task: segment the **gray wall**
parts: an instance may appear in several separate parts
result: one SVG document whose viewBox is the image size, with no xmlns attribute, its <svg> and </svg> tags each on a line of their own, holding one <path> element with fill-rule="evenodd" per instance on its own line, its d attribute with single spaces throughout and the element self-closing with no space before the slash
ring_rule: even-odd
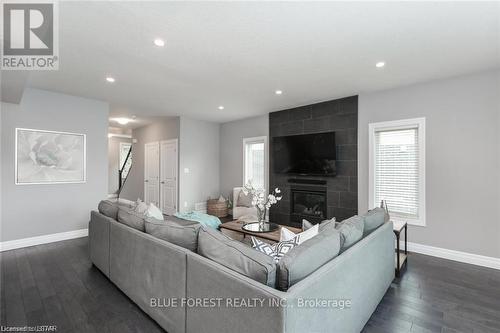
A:
<svg viewBox="0 0 500 333">
<path fill-rule="evenodd" d="M 226 197 L 230 195 L 234 187 L 239 187 L 243 185 L 243 138 L 265 136 L 269 137 L 269 115 L 267 114 L 261 116 L 244 119 L 221 124 L 220 129 L 220 191 Z"/>
<path fill-rule="evenodd" d="M 392 90 L 359 95 L 359 211 L 364 213 L 368 208 L 368 123 L 420 117 L 426 117 L 426 183 L 427 227 L 409 227 L 409 240 L 412 242 L 454 250 L 500 258 L 500 131 L 499 70 L 474 75 L 410 86 Z"/>
<path fill-rule="evenodd" d="M 132 138 L 136 140 L 133 144 L 132 152 L 133 156 L 132 167 L 129 175 L 121 192 L 120 197 L 135 201 L 139 198 L 144 201 L 144 148 L 146 143 L 179 138 L 179 117 L 163 117 L 156 120 L 153 124 L 134 129 L 132 132 Z"/>
<path fill-rule="evenodd" d="M 181 116 L 180 123 L 180 128 L 179 153 L 180 157 L 179 168 L 179 211 L 193 211 L 195 203 L 204 202 L 210 197 L 214 198 L 219 196 L 219 139 L 220 125 L 217 123 L 195 120 Z M 189 173 L 184 172 L 185 167 L 189 169 Z"/>
<path fill-rule="evenodd" d="M 1 184 L 2 200 L 1 241 L 5 241 L 69 231 L 87 228 L 90 211 L 96 208 L 99 201 L 106 197 L 108 180 L 107 169 L 107 131 L 109 106 L 103 102 L 34 89 L 26 89 L 20 105 L 2 103 L 1 144 Z M 82 133 L 87 134 L 87 182 L 82 184 L 22 185 L 15 185 L 15 163 L 14 159 L 15 145 L 15 127 Z"/>
<path fill-rule="evenodd" d="M 121 167 L 120 162 L 120 142 L 129 143 L 133 140 L 129 138 L 119 137 L 112 137 L 108 139 L 108 194 L 114 194 L 118 190 L 119 184 L 119 168 Z"/>
</svg>

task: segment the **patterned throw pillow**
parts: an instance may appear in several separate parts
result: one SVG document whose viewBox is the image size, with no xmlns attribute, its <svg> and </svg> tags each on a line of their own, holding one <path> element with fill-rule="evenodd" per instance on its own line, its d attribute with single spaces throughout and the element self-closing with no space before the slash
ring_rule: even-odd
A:
<svg viewBox="0 0 500 333">
<path fill-rule="evenodd" d="M 287 253 L 293 248 L 298 245 L 298 239 L 295 238 L 291 240 L 287 241 L 282 241 L 271 245 L 256 238 L 252 236 L 251 238 L 253 246 L 253 248 L 263 253 L 272 257 L 277 264 L 283 256 Z"/>
</svg>

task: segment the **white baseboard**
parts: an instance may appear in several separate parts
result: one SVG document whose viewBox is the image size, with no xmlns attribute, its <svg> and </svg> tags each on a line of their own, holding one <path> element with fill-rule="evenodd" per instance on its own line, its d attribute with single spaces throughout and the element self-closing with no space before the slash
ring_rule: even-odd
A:
<svg viewBox="0 0 500 333">
<path fill-rule="evenodd" d="M 420 244 L 416 243 L 408 242 L 408 251 L 455 261 L 470 264 L 491 268 L 500 270 L 500 258 L 491 257 L 474 254 L 458 251 L 452 250 Z M 400 241 L 400 248 L 404 250 L 404 241 Z"/>
<path fill-rule="evenodd" d="M 65 232 L 46 235 L 14 240 L 8 241 L 0 242 L 0 252 L 21 248 L 54 242 L 71 239 L 84 237 L 88 236 L 88 229 L 81 229 L 77 230 Z"/>
</svg>

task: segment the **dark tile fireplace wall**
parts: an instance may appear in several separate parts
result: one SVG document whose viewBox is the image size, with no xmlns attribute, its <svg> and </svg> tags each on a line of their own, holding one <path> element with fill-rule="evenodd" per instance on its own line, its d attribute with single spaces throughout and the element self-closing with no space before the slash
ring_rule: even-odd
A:
<svg viewBox="0 0 500 333">
<path fill-rule="evenodd" d="M 291 198 L 291 187 L 295 185 L 289 179 L 310 180 L 326 180 L 326 185 L 306 185 L 310 187 L 316 186 L 320 189 L 326 186 L 327 192 L 327 218 L 336 217 L 340 221 L 357 214 L 357 144 L 358 96 L 353 96 L 340 99 L 269 113 L 270 139 L 270 189 L 277 187 L 283 190 L 283 200 L 277 205 L 272 207 L 270 213 L 270 220 L 281 224 L 299 226 L 298 222 L 292 222 L 290 202 Z M 272 148 L 273 138 L 278 136 L 316 133 L 336 131 L 337 159 L 336 163 L 337 173 L 336 177 L 313 177 L 279 174 L 274 174 Z"/>
</svg>

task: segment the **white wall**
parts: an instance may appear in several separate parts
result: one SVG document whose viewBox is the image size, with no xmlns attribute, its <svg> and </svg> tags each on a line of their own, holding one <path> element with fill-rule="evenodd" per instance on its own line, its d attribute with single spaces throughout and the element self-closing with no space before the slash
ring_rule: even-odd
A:
<svg viewBox="0 0 500 333">
<path fill-rule="evenodd" d="M 426 183 L 427 227 L 409 227 L 409 241 L 416 243 L 476 254 L 500 258 L 500 94 L 500 70 L 405 87 L 391 90 L 359 95 L 359 147 L 358 151 L 359 175 L 359 209 L 361 213 L 368 209 L 368 123 L 386 121 L 419 117 L 426 117 Z"/>
<path fill-rule="evenodd" d="M 232 189 L 243 185 L 243 138 L 263 136 L 269 137 L 269 115 L 267 114 L 261 116 L 244 119 L 221 124 L 220 133 L 220 189 L 222 194 L 226 197 L 232 193 Z"/>
<path fill-rule="evenodd" d="M 108 184 L 107 137 L 108 115 L 109 109 L 108 104 L 98 101 L 33 89 L 26 89 L 20 105 L 1 103 L 2 122 L 1 127 L 1 190 L 2 194 L 1 231 L 0 241 L 6 241 L 75 230 L 88 228 L 90 211 L 96 208 L 99 201 L 106 197 Z M 15 185 L 15 127 L 82 133 L 87 135 L 87 182 L 82 184 L 20 185 Z"/>
<path fill-rule="evenodd" d="M 194 210 L 194 204 L 200 202 L 205 202 L 209 197 L 214 198 L 219 196 L 219 138 L 220 124 L 209 122 L 190 119 L 185 117 L 180 117 L 180 124 L 179 157 L 180 158 L 179 169 L 179 210 L 183 212 Z M 184 172 L 186 168 L 189 169 L 189 173 Z"/>
</svg>

